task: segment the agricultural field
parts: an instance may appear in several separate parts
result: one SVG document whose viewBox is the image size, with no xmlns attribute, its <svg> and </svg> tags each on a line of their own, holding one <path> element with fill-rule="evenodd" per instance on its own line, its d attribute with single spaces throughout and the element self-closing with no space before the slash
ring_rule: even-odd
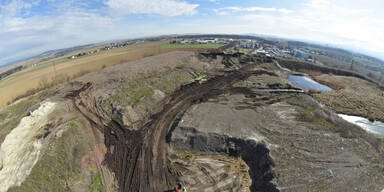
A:
<svg viewBox="0 0 384 192">
<path fill-rule="evenodd" d="M 100 52 L 96 54 L 84 56 L 74 59 L 67 59 L 71 55 L 66 55 L 39 63 L 33 67 L 29 67 L 25 69 L 0 80 L 0 107 L 3 107 L 22 97 L 33 94 L 39 91 L 70 80 L 83 75 L 87 73 L 99 70 L 103 68 L 136 60 L 146 57 L 182 49 L 182 47 L 168 47 L 168 41 L 159 41 L 157 42 L 150 42 L 135 44 L 126 47 L 118 48 Z"/>
<path fill-rule="evenodd" d="M 171 49 L 169 48 L 173 49 L 177 48 L 178 49 L 189 49 L 187 48 L 196 49 L 214 49 L 219 48 L 225 45 L 223 44 L 169 44 L 167 45 L 160 46 L 162 47 L 160 48 Z"/>
</svg>

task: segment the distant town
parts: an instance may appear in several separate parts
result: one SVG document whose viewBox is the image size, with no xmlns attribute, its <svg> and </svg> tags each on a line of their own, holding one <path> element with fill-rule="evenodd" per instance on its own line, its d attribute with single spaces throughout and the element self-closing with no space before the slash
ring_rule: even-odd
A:
<svg viewBox="0 0 384 192">
<path fill-rule="evenodd" d="M 303 49 L 289 48 L 288 43 L 284 42 L 272 42 L 266 43 L 262 40 L 244 39 L 219 38 L 190 38 L 186 39 L 182 38 L 183 39 L 173 39 L 169 42 L 172 44 L 227 44 L 225 51 L 228 52 L 239 52 L 247 54 L 260 54 L 265 55 L 268 57 L 275 57 L 294 58 L 304 60 L 308 62 L 315 62 L 313 58 L 309 54 L 316 54 L 321 55 L 321 52 L 310 51 L 309 49 Z"/>
<path fill-rule="evenodd" d="M 275 57 L 294 58 L 304 60 L 308 62 L 315 62 L 313 58 L 309 54 L 316 54 L 321 55 L 324 53 L 312 51 L 308 49 L 302 49 L 290 48 L 286 42 L 271 42 L 265 43 L 264 40 L 243 39 L 221 38 L 211 38 L 207 37 L 205 38 L 180 38 L 164 39 L 170 41 L 170 44 L 196 45 L 201 44 L 220 44 L 225 45 L 225 52 L 239 52 L 247 54 L 261 54 L 265 55 L 269 57 Z M 126 41 L 110 43 L 96 49 L 84 52 L 78 53 L 67 58 L 74 59 L 84 56 L 95 54 L 101 51 L 112 50 L 110 49 L 125 47 L 137 43 L 143 42 L 146 40 L 129 40 L 131 41 Z"/>
<path fill-rule="evenodd" d="M 69 59 L 73 59 L 78 58 L 83 56 L 95 54 L 101 52 L 99 51 L 112 50 L 110 49 L 125 47 L 136 43 L 143 42 L 142 40 L 138 41 L 137 41 L 131 40 L 133 41 L 127 41 L 112 43 L 108 44 L 104 46 L 103 47 L 88 51 L 79 53 L 68 57 Z"/>
<path fill-rule="evenodd" d="M 217 34 L 215 35 L 170 35 L 147 38 L 124 40 L 115 41 L 106 43 L 92 44 L 63 49 L 48 51 L 30 59 L 8 67 L 4 68 L 0 71 L 0 80 L 27 67 L 38 67 L 46 62 L 56 58 L 63 57 L 66 59 L 73 60 L 91 55 L 99 54 L 104 51 L 108 51 L 114 49 L 127 47 L 134 44 L 156 41 L 169 42 L 166 46 L 159 47 L 165 49 L 218 49 L 226 53 L 260 54 L 269 57 L 294 59 L 343 69 L 353 71 L 358 71 L 378 80 L 384 82 L 384 67 L 383 62 L 374 58 L 360 54 L 353 53 L 340 49 L 310 44 L 302 42 L 273 38 L 264 38 L 248 35 L 229 35 Z"/>
</svg>

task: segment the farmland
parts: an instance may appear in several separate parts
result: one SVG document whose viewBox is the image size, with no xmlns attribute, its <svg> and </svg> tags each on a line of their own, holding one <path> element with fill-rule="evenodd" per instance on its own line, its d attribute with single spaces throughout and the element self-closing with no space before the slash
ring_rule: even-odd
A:
<svg viewBox="0 0 384 192">
<path fill-rule="evenodd" d="M 1 92 L 0 97 L 0 108 L 24 96 L 29 95 L 44 89 L 70 80 L 87 73 L 99 70 L 103 68 L 140 59 L 146 57 L 176 50 L 183 49 L 183 47 L 169 46 L 167 41 L 160 41 L 156 42 L 149 42 L 130 45 L 126 47 L 118 48 L 100 52 L 96 54 L 84 56 L 79 58 L 73 59 L 68 58 L 69 54 L 39 63 L 33 67 L 29 67 L 0 80 L 0 88 Z M 211 45 L 205 45 L 205 48 L 214 46 Z"/>
<path fill-rule="evenodd" d="M 170 44 L 166 45 L 162 45 L 161 48 L 168 49 L 186 49 L 190 48 L 191 49 L 212 49 L 219 48 L 225 45 L 223 44 Z"/>
</svg>

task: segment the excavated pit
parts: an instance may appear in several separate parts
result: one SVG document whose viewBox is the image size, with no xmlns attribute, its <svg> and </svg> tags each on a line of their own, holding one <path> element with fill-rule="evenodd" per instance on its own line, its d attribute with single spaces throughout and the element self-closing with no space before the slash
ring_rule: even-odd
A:
<svg viewBox="0 0 384 192">
<path fill-rule="evenodd" d="M 201 154 L 226 154 L 232 157 L 239 157 L 243 159 L 249 168 L 248 172 L 252 180 L 251 191 L 266 191 L 271 192 L 278 191 L 275 185 L 271 183 L 272 179 L 274 178 L 274 174 L 272 170 L 274 163 L 269 154 L 269 150 L 263 143 L 250 139 L 245 139 L 232 137 L 215 133 L 204 133 L 194 128 L 180 127 L 175 130 L 174 137 L 172 132 L 170 138 L 170 144 L 173 149 L 178 150 Z"/>
<path fill-rule="evenodd" d="M 92 111 L 93 106 L 87 106 L 89 102 L 80 96 L 84 92 L 93 87 L 87 83 L 77 91 L 72 92 L 70 96 L 74 101 L 80 112 L 96 125 L 103 129 L 107 151 L 104 162 L 114 173 L 119 185 L 119 191 L 167 191 L 176 183 L 180 174 L 176 167 L 172 167 L 167 157 L 168 149 L 168 145 L 166 139 L 170 129 L 176 118 L 193 104 L 202 102 L 221 94 L 229 90 L 233 83 L 247 78 L 251 75 L 272 74 L 263 70 L 254 70 L 255 64 L 245 66 L 240 69 L 221 76 L 214 77 L 202 84 L 196 83 L 183 86 L 169 97 L 163 100 L 154 111 L 159 112 L 142 121 L 139 129 L 134 129 L 122 126 L 118 123 L 113 121 L 105 123 L 101 116 Z M 230 151 L 230 155 L 240 156 L 246 161 L 251 168 L 257 170 L 251 173 L 254 180 L 252 190 L 267 185 L 273 176 L 266 172 L 270 172 L 270 167 L 273 163 L 268 155 L 268 150 L 262 145 L 246 141 L 243 143 L 232 139 L 236 144 L 234 149 Z M 263 154 L 261 160 L 254 161 L 254 156 L 245 154 L 246 150 L 251 150 L 250 154 Z"/>
</svg>

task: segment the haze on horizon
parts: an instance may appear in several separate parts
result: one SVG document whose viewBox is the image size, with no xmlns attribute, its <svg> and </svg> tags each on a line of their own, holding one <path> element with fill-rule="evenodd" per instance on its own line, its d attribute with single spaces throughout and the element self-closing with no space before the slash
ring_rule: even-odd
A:
<svg viewBox="0 0 384 192">
<path fill-rule="evenodd" d="M 270 35 L 306 41 L 319 42 L 345 48 L 364 53 L 384 59 L 384 13 L 381 9 L 384 5 L 382 0 L 371 0 L 367 1 L 359 0 L 267 0 L 244 0 L 240 1 L 222 0 L 62 0 L 5 0 L 0 2 L 0 66 L 13 61 L 38 54 L 44 51 L 90 43 L 116 39 L 123 39 L 167 34 L 200 33 L 235 34 L 244 34 L 248 33 Z"/>
</svg>

